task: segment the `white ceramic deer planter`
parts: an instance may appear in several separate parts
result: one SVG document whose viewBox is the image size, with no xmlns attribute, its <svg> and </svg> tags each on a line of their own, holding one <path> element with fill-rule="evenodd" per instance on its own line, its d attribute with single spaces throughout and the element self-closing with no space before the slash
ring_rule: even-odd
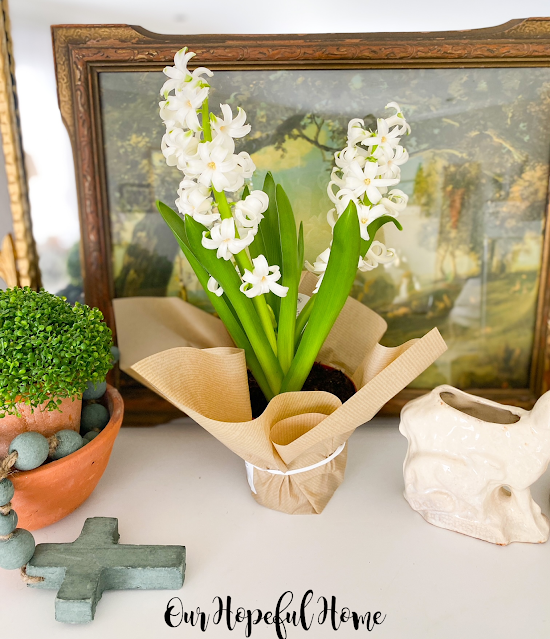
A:
<svg viewBox="0 0 550 639">
<path fill-rule="evenodd" d="M 419 512 L 429 523 L 494 543 L 504 545 L 515 541 L 542 543 L 549 538 L 549 522 L 531 496 L 530 487 L 545 471 L 550 460 L 550 392 L 541 397 L 532 411 L 502 405 L 458 390 L 450 386 L 439 386 L 428 394 L 410 402 L 402 409 L 400 431 L 410 441 L 404 465 L 405 497 L 413 509 Z"/>
</svg>

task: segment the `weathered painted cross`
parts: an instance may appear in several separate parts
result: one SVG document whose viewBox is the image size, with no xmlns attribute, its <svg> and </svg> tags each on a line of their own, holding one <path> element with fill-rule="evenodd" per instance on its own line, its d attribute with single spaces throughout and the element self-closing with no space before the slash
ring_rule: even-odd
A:
<svg viewBox="0 0 550 639">
<path fill-rule="evenodd" d="M 87 519 L 80 535 L 74 542 L 62 544 L 39 544 L 27 568 L 27 575 L 44 577 L 44 581 L 29 585 L 39 588 L 58 589 L 55 607 L 55 619 L 67 623 L 85 623 L 93 620 L 97 603 L 105 590 L 128 589 L 179 589 L 183 585 L 186 553 L 184 546 L 120 545 L 117 518 L 96 517 Z"/>
</svg>

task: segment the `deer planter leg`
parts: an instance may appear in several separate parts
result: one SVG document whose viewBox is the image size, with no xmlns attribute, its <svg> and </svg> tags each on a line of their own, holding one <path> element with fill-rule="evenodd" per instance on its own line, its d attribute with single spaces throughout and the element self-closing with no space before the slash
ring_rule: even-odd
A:
<svg viewBox="0 0 550 639">
<path fill-rule="evenodd" d="M 523 537 L 528 537 L 531 543 L 543 543 L 547 541 L 549 537 L 550 526 L 547 518 L 542 514 L 540 506 L 532 499 L 531 493 L 529 488 L 519 490 L 511 489 L 511 494 L 504 488 L 500 488 L 501 494 L 504 493 L 503 500 L 511 502 L 508 508 L 507 517 L 507 521 L 511 539 L 508 541 L 521 541 Z"/>
</svg>

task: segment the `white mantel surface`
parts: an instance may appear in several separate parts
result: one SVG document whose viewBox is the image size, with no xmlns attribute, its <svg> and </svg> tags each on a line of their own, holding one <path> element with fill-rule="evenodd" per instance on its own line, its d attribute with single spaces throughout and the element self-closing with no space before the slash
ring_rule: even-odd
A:
<svg viewBox="0 0 550 639">
<path fill-rule="evenodd" d="M 54 591 L 25 588 L 16 571 L 0 571 L 1 637 L 23 639 L 75 638 L 126 639 L 245 637 L 243 623 L 231 632 L 223 625 L 210 624 L 205 632 L 185 624 L 171 629 L 163 622 L 166 606 L 171 597 L 180 597 L 185 611 L 200 609 L 214 613 L 213 597 L 231 595 L 234 606 L 273 611 L 281 594 L 293 590 L 296 610 L 304 593 L 311 588 L 315 594 L 308 610 L 320 612 L 316 598 L 336 596 L 338 608 L 345 606 L 359 613 L 381 611 L 387 618 L 370 633 L 363 627 L 355 631 L 350 621 L 335 632 L 328 623 L 313 626 L 309 632 L 290 626 L 288 639 L 368 636 L 395 639 L 518 639 L 547 639 L 550 635 L 550 544 L 497 546 L 428 525 L 403 499 L 402 465 L 407 443 L 397 430 L 397 420 L 376 420 L 357 430 L 350 440 L 346 478 L 321 516 L 289 516 L 257 506 L 247 486 L 244 463 L 189 418 L 152 428 L 124 428 L 117 439 L 108 468 L 91 498 L 63 521 L 35 533 L 37 542 L 63 543 L 76 539 L 87 516 L 118 517 L 122 544 L 181 544 L 187 547 L 186 581 L 180 591 L 107 591 L 98 605 L 95 622 L 84 626 L 67 626 L 54 621 Z M 534 498 L 549 515 L 550 475 L 548 471 L 533 488 Z M 252 638 L 276 639 L 275 627 L 262 624 L 253 628 Z"/>
</svg>

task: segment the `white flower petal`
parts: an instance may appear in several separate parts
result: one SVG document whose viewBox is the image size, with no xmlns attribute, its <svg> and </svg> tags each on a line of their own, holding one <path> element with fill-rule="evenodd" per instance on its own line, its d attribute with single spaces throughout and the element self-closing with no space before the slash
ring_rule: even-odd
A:
<svg viewBox="0 0 550 639">
<path fill-rule="evenodd" d="M 223 289 L 216 280 L 212 277 L 210 277 L 207 284 L 207 289 L 214 294 L 219 297 L 224 293 Z"/>
</svg>

